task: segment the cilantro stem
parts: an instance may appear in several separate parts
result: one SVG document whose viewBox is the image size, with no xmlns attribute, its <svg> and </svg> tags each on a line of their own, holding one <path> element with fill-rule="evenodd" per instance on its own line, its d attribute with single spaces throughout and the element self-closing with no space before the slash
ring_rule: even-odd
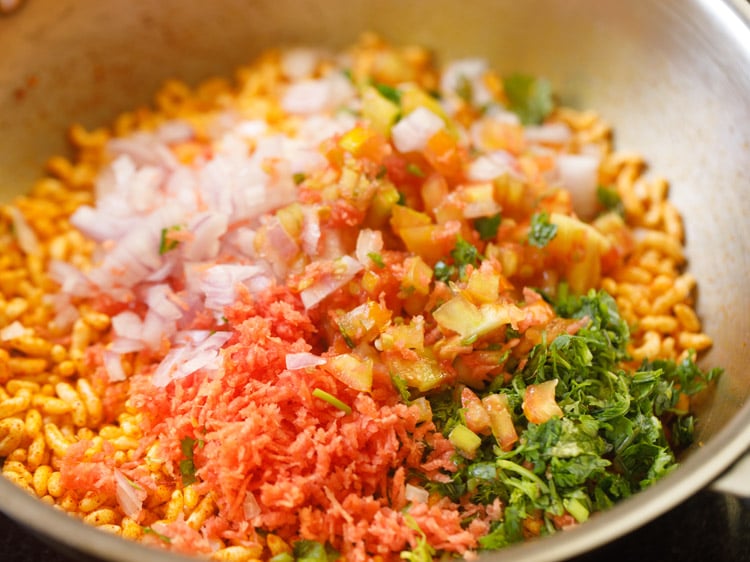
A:
<svg viewBox="0 0 750 562">
<path fill-rule="evenodd" d="M 351 407 L 333 395 L 319 388 L 313 389 L 312 395 L 324 401 L 342 411 L 350 415 L 352 411 Z"/>
</svg>

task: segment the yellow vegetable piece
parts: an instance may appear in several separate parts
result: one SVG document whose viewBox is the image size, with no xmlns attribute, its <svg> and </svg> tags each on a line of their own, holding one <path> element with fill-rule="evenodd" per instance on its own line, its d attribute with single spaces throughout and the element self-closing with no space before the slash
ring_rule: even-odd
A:
<svg viewBox="0 0 750 562">
<path fill-rule="evenodd" d="M 328 365 L 334 377 L 351 388 L 358 391 L 365 392 L 370 392 L 372 388 L 373 370 L 373 362 L 371 358 L 362 359 L 353 354 L 341 354 L 328 360 Z"/>
<path fill-rule="evenodd" d="M 369 124 L 372 129 L 387 137 L 389 135 L 391 127 L 397 119 L 400 109 L 397 104 L 386 98 L 375 88 L 370 86 L 365 88 L 362 95 L 362 116 Z"/>
</svg>

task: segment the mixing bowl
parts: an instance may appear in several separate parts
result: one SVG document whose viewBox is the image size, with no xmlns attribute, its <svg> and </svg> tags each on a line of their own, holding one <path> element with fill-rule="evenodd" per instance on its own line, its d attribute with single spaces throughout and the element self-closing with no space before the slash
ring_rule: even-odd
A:
<svg viewBox="0 0 750 562">
<path fill-rule="evenodd" d="M 207 2 L 128 0 L 29 0 L 0 19 L 0 195 L 6 200 L 28 189 L 48 156 L 65 151 L 64 131 L 73 121 L 92 127 L 105 123 L 120 111 L 145 102 L 165 78 L 176 77 L 192 83 L 211 75 L 226 74 L 268 46 L 298 44 L 342 47 L 353 42 L 362 31 L 373 30 L 392 42 L 428 45 L 442 57 L 484 56 L 502 73 L 517 71 L 549 77 L 564 104 L 595 108 L 615 126 L 617 147 L 644 153 L 653 171 L 670 179 L 672 199 L 684 216 L 690 270 L 699 281 L 698 310 L 716 345 L 702 360 L 702 367 L 722 366 L 727 370 L 712 393 L 698 404 L 698 439 L 678 470 L 650 489 L 570 531 L 480 557 L 486 561 L 559 559 L 569 557 L 622 535 L 680 503 L 723 473 L 750 446 L 750 351 L 748 347 L 750 291 L 750 167 L 750 12 L 744 2 L 709 0 L 525 0 L 407 0 L 215 0 Z M 180 558 L 96 531 L 31 497 L 0 478 L 0 510 L 69 549 L 107 560 L 165 561 Z"/>
</svg>

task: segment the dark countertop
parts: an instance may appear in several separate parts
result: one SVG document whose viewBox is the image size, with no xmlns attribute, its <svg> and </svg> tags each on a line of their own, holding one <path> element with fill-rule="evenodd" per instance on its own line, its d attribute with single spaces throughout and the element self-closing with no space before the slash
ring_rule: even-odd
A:
<svg viewBox="0 0 750 562">
<path fill-rule="evenodd" d="M 603 560 L 637 560 L 641 562 L 679 560 L 683 562 L 735 562 L 750 561 L 750 500 L 741 500 L 731 496 L 709 491 L 702 491 L 681 505 L 635 532 L 612 543 L 576 559 L 579 562 L 593 562 Z M 75 559 L 62 554 L 26 531 L 0 513 L 0 562 L 79 562 Z"/>
</svg>

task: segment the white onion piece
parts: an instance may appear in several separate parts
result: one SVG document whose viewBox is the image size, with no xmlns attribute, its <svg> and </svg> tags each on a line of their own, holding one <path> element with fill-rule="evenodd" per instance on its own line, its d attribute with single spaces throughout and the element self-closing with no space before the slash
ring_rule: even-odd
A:
<svg viewBox="0 0 750 562">
<path fill-rule="evenodd" d="M 125 514 L 129 517 L 137 520 L 138 516 L 142 509 L 143 502 L 147 496 L 147 492 L 138 485 L 132 482 L 118 470 L 114 469 L 114 477 L 116 485 L 116 496 L 119 504 Z"/>
<path fill-rule="evenodd" d="M 320 59 L 320 53 L 316 50 L 308 48 L 291 48 L 282 52 L 280 61 L 282 73 L 291 80 L 300 80 L 308 77 L 312 75 Z"/>
<path fill-rule="evenodd" d="M 251 520 L 261 514 L 261 509 L 257 502 L 256 498 L 252 492 L 248 491 L 245 496 L 243 503 L 243 511 L 246 519 Z"/>
<path fill-rule="evenodd" d="M 326 359 L 311 353 L 305 352 L 298 353 L 288 353 L 285 357 L 286 370 L 296 370 L 323 365 L 326 364 Z"/>
<path fill-rule="evenodd" d="M 356 274 L 363 269 L 362 264 L 349 256 L 343 256 L 334 262 L 334 269 L 333 273 L 325 275 L 309 287 L 300 292 L 300 296 L 304 306 L 307 309 L 313 308 L 329 295 L 353 279 Z"/>
<path fill-rule="evenodd" d="M 188 228 L 193 235 L 192 239 L 182 244 L 182 251 L 184 259 L 192 261 L 200 261 L 213 259 L 218 255 L 221 244 L 220 238 L 227 232 L 228 226 L 228 217 L 221 213 L 213 213 L 207 212 L 194 216 Z"/>
<path fill-rule="evenodd" d="M 108 376 L 108 380 L 112 383 L 126 380 L 126 375 L 121 362 L 121 354 L 107 349 L 103 354 L 103 364 Z"/>
<path fill-rule="evenodd" d="M 463 216 L 468 219 L 473 219 L 481 217 L 486 217 L 494 215 L 499 212 L 500 212 L 501 208 L 493 199 L 466 203 L 462 210 Z"/>
<path fill-rule="evenodd" d="M 561 185 L 571 193 L 573 207 L 577 215 L 584 219 L 592 218 L 597 210 L 597 191 L 599 160 L 595 157 L 588 155 L 576 155 L 564 154 L 557 157 L 556 168 Z"/>
<path fill-rule="evenodd" d="M 336 109 L 351 98 L 353 93 L 353 88 L 350 82 L 340 73 L 333 73 L 323 78 L 314 80 L 309 79 L 296 82 L 290 85 L 282 97 L 281 102 L 282 109 L 290 113 L 304 115 L 332 111 Z"/>
<path fill-rule="evenodd" d="M 166 387 L 170 381 L 183 378 L 201 369 L 215 369 L 219 367 L 220 348 L 231 338 L 231 332 L 223 332 L 191 331 L 178 334 L 183 340 L 187 340 L 183 345 L 179 345 L 170 350 L 165 357 L 157 367 L 152 377 L 152 383 L 158 387 Z"/>
<path fill-rule="evenodd" d="M 80 297 L 90 295 L 91 291 L 91 286 L 86 276 L 78 268 L 67 262 L 56 260 L 50 260 L 48 267 L 48 273 L 52 279 L 60 285 L 60 290 L 68 295 Z"/>
<path fill-rule="evenodd" d="M 399 152 L 405 153 L 424 149 L 429 139 L 444 127 L 443 119 L 425 107 L 418 107 L 395 124 L 391 131 L 393 142 Z"/>
<path fill-rule="evenodd" d="M 380 253 L 384 246 L 382 232 L 369 229 L 363 229 L 359 232 L 356 244 L 355 255 L 359 262 L 366 267 L 370 267 L 374 261 L 368 255 L 374 253 L 376 254 Z"/>
<path fill-rule="evenodd" d="M 572 133 L 569 127 L 563 123 L 549 123 L 536 126 L 528 126 L 524 128 L 524 135 L 526 140 L 533 143 L 555 144 L 559 145 L 568 142 L 572 137 Z"/>
<path fill-rule="evenodd" d="M 405 487 L 405 499 L 410 502 L 415 503 L 426 503 L 429 498 L 429 493 L 426 489 L 407 483 Z"/>
<path fill-rule="evenodd" d="M 205 295 L 205 307 L 219 312 L 226 306 L 233 303 L 236 299 L 236 288 L 238 284 L 242 283 L 264 272 L 260 267 L 252 265 L 228 264 L 214 265 L 206 270 L 201 277 L 200 284 L 200 289 Z"/>
<path fill-rule="evenodd" d="M 7 210 L 10 214 L 16 238 L 21 249 L 26 254 L 33 254 L 37 252 L 39 247 L 39 243 L 35 233 L 28 223 L 20 210 L 14 206 L 8 206 Z"/>
<path fill-rule="evenodd" d="M 129 311 L 124 311 L 112 317 L 111 322 L 114 333 L 117 337 L 139 340 L 141 336 L 143 328 L 143 323 L 141 318 L 135 312 Z"/>
<path fill-rule="evenodd" d="M 140 339 L 133 339 L 120 337 L 113 340 L 110 346 L 111 351 L 121 354 L 136 352 L 145 348 L 145 343 Z"/>
<path fill-rule="evenodd" d="M 471 98 L 470 102 L 477 106 L 481 106 L 492 101 L 493 97 L 486 85 L 484 81 L 484 76 L 489 68 L 487 60 L 476 58 L 468 58 L 451 62 L 444 70 L 441 76 L 441 90 L 445 95 L 455 97 L 463 86 L 464 81 L 469 82 Z"/>
<path fill-rule="evenodd" d="M 156 130 L 155 135 L 158 140 L 166 144 L 182 142 L 190 140 L 194 137 L 194 130 L 191 124 L 184 121 L 177 120 L 173 120 L 164 123 Z"/>
<path fill-rule="evenodd" d="M 4 327 L 0 331 L 0 340 L 4 341 L 8 341 L 16 339 L 21 337 L 32 331 L 26 329 L 20 322 L 16 320 L 10 324 Z"/>
<path fill-rule="evenodd" d="M 168 283 L 150 286 L 146 292 L 145 300 L 149 308 L 166 320 L 176 320 L 182 317 L 183 313 L 183 309 L 177 304 L 177 299 Z"/>
<path fill-rule="evenodd" d="M 505 174 L 518 175 L 516 168 L 517 163 L 513 155 L 503 150 L 497 150 L 476 158 L 469 166 L 467 172 L 468 179 L 475 181 L 491 181 Z"/>
<path fill-rule="evenodd" d="M 306 205 L 303 209 L 303 225 L 301 235 L 302 248 L 305 254 L 311 257 L 315 257 L 318 253 L 318 247 L 321 237 L 320 216 L 317 208 L 311 208 Z"/>
</svg>

